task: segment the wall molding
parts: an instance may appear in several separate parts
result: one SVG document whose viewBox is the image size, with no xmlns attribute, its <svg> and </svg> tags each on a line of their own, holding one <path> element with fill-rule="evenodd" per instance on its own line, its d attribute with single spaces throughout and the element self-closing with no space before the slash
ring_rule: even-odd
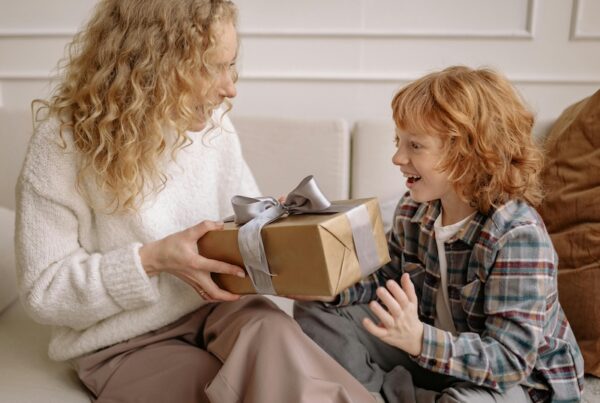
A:
<svg viewBox="0 0 600 403">
<path fill-rule="evenodd" d="M 509 31 L 490 31 L 486 32 L 476 31 L 404 31 L 400 32 L 389 30 L 259 30 L 239 30 L 240 38 L 273 39 L 281 38 L 286 39 L 404 39 L 434 39 L 465 40 L 494 40 L 498 39 L 509 40 L 533 40 L 533 33 L 528 29 Z M 69 40 L 75 35 L 76 31 L 54 30 L 0 30 L 0 40 L 5 39 L 60 39 Z"/>
<path fill-rule="evenodd" d="M 600 31 L 593 33 L 586 33 L 581 31 L 579 25 L 582 18 L 582 6 L 585 0 L 573 0 L 572 5 L 572 9 L 570 27 L 570 40 L 575 41 L 596 41 L 600 40 Z"/>
<path fill-rule="evenodd" d="M 416 73 L 400 73 L 396 74 L 390 73 L 334 73 L 324 72 L 294 73 L 273 71 L 269 72 L 249 72 L 240 72 L 240 82 L 248 81 L 263 82 L 323 82 L 372 83 L 407 82 L 416 80 L 428 72 Z M 600 77 L 570 77 L 545 75 L 547 76 L 516 75 L 508 77 L 511 81 L 517 84 L 552 85 L 600 85 Z M 36 71 L 22 72 L 0 71 L 0 81 L 50 81 L 58 79 L 57 75 L 48 72 Z"/>
<path fill-rule="evenodd" d="M 267 30 L 259 29 L 240 29 L 240 36 L 248 38 L 269 39 L 277 38 L 342 39 L 438 39 L 461 40 L 530 40 L 534 39 L 534 30 L 536 9 L 538 0 L 527 0 L 526 9 L 526 20 L 524 29 L 513 29 L 493 31 L 459 30 L 422 31 L 418 30 L 364 30 L 360 29 L 354 30 L 324 30 L 292 29 L 294 30 L 278 29 Z M 73 29 L 49 29 L 9 29 L 0 30 L 0 39 L 61 38 L 68 40 L 77 32 Z"/>
</svg>

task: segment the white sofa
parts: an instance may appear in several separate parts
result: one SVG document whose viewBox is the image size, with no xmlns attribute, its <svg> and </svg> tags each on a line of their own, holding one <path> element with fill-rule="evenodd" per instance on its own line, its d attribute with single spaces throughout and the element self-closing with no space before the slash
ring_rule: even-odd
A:
<svg viewBox="0 0 600 403">
<path fill-rule="evenodd" d="M 391 121 L 365 120 L 351 124 L 341 119 L 307 120 L 272 118 L 257 118 L 234 116 L 233 120 L 240 135 L 245 156 L 255 175 L 264 194 L 278 196 L 289 191 L 306 175 L 313 174 L 330 200 L 374 196 L 379 197 L 385 222 L 389 225 L 394 205 L 404 190 L 400 172 L 390 163 L 393 152 L 393 125 Z M 0 109 L 0 188 L 0 402 L 86 402 L 91 400 L 68 364 L 49 361 L 46 353 L 49 329 L 34 323 L 26 317 L 17 299 L 14 272 L 13 241 L 14 221 L 14 187 L 31 129 L 31 119 L 26 111 L 9 111 Z M 276 302 L 289 313 L 291 309 L 291 301 L 275 297 Z M 537 125 L 537 132 L 547 130 L 548 122 Z"/>
</svg>

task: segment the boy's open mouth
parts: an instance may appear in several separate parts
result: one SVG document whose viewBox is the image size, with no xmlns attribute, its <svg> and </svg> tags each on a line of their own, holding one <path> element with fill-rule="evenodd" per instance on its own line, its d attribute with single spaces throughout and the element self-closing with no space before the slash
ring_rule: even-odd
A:
<svg viewBox="0 0 600 403">
<path fill-rule="evenodd" d="M 420 176 L 410 175 L 411 176 L 407 176 L 407 181 L 410 185 L 411 184 L 415 183 L 421 179 L 421 177 Z"/>
</svg>

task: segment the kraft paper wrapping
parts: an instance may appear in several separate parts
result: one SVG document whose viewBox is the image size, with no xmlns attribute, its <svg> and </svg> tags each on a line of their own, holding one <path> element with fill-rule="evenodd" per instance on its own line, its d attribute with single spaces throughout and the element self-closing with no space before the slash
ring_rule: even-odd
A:
<svg viewBox="0 0 600 403">
<path fill-rule="evenodd" d="M 311 214 L 293 215 L 279 220 L 264 227 L 262 231 L 262 236 L 269 267 L 273 276 L 273 284 L 277 295 L 298 295 L 335 296 L 361 279 L 362 275 L 354 245 L 351 227 L 345 212 L 332 214 Z M 233 223 L 226 223 L 222 231 L 211 231 L 199 240 L 198 245 L 199 253 L 208 258 L 222 261 L 244 267 L 243 261 L 238 247 L 238 226 Z M 333 202 L 333 205 L 365 205 L 369 215 L 381 265 L 390 261 L 381 215 L 377 199 L 371 198 Z M 222 288 L 237 294 L 255 294 L 256 292 L 249 278 L 241 278 L 229 275 L 213 274 L 214 281 Z"/>
</svg>

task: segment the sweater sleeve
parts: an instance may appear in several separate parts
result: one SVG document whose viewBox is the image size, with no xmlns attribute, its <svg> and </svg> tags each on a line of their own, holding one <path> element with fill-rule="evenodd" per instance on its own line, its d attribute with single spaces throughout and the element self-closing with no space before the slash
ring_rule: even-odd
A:
<svg viewBox="0 0 600 403">
<path fill-rule="evenodd" d="M 143 269 L 138 251 L 142 244 L 136 243 L 124 244 L 115 249 L 102 254 L 83 248 L 80 237 L 82 215 L 88 214 L 89 208 L 74 189 L 75 166 L 66 153 L 58 154 L 59 150 L 43 138 L 43 132 L 32 139 L 16 191 L 17 206 L 15 236 L 15 252 L 20 296 L 25 309 L 34 320 L 44 324 L 70 327 L 77 330 L 82 330 L 121 311 L 135 309 L 154 303 L 158 298 L 156 288 Z"/>
<path fill-rule="evenodd" d="M 137 243 L 128 244 L 104 254 L 90 253 L 81 246 L 78 240 L 78 221 L 74 213 L 65 206 L 37 194 L 27 182 L 20 182 L 18 189 L 18 200 L 15 243 L 21 299 L 26 309 L 33 319 L 43 324 L 66 326 L 79 330 L 83 329 L 121 311 L 134 309 L 153 303 L 159 297 L 142 266 L 138 251 L 141 245 Z"/>
</svg>

